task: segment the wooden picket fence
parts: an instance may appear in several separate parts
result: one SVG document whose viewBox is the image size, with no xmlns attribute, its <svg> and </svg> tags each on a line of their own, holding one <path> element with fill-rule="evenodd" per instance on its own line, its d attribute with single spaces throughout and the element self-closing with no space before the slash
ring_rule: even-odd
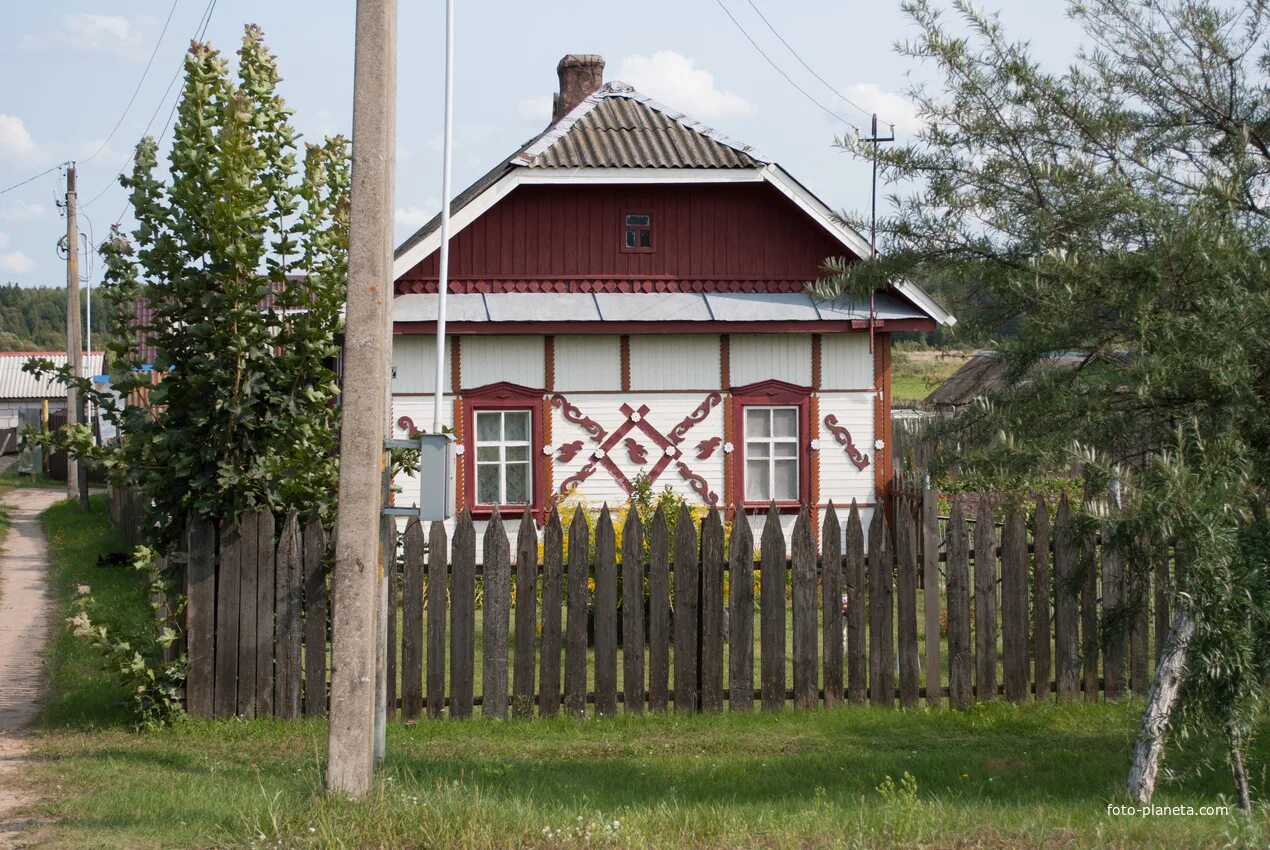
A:
<svg viewBox="0 0 1270 850">
<path fill-rule="evenodd" d="M 400 538 L 386 521 L 385 544 L 392 557 L 385 671 L 390 716 L 410 720 L 421 717 L 518 716 L 628 712 L 750 710 L 757 699 L 767 711 L 866 702 L 881 706 L 948 703 L 960 709 L 978 700 L 1114 699 L 1128 688 L 1142 692 L 1168 629 L 1173 557 L 1163 548 L 1149 573 L 1126 570 L 1124 558 L 1099 540 L 1075 540 L 1068 502 L 1007 511 L 997 524 L 989 499 L 979 498 L 972 518 L 958 499 L 941 518 L 936 492 L 897 496 L 889 513 L 878 509 L 865 529 L 858 510 L 800 512 L 787 542 L 775 509 L 753 530 L 745 513 L 735 511 L 728 534 L 719 511 L 696 523 L 685 508 L 672 527 L 659 512 L 646 529 L 635 510 L 626 513 L 619 544 L 612 516 L 606 509 L 589 525 L 583 510 L 575 513 L 567 533 L 554 511 L 541 530 L 527 513 L 521 518 L 513 545 L 497 514 L 488 523 L 478 564 L 476 525 L 466 513 L 458 518 L 450 540 L 445 525 L 410 522 Z M 199 716 L 314 715 L 326 710 L 328 666 L 329 559 L 325 534 L 318 523 L 247 513 L 220 530 L 203 521 L 188 528 L 185 576 L 188 710 Z M 1117 628 L 1124 602 L 1140 600 L 1129 624 Z"/>
</svg>

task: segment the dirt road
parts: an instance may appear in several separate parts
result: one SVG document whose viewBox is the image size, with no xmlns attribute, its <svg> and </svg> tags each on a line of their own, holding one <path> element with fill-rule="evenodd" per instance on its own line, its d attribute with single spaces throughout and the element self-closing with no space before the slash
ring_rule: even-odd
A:
<svg viewBox="0 0 1270 850">
<path fill-rule="evenodd" d="M 48 588 L 48 563 L 47 542 L 38 514 L 65 495 L 64 491 L 49 489 L 19 489 L 0 496 L 10 508 L 10 527 L 0 555 L 0 848 L 15 846 L 19 834 L 33 825 L 27 819 L 10 815 L 33 802 L 21 779 L 28 755 L 28 746 L 22 731 L 37 712 L 44 676 L 44 651 L 51 631 L 51 601 Z"/>
</svg>

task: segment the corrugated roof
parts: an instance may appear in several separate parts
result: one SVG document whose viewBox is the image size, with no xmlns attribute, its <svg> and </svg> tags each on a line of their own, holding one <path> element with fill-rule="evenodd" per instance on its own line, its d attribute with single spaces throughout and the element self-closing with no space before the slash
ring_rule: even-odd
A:
<svg viewBox="0 0 1270 850">
<path fill-rule="evenodd" d="M 56 366 L 64 366 L 67 361 L 66 353 L 48 352 L 0 352 L 0 399 L 36 399 L 65 397 L 66 387 L 49 376 L 38 378 L 23 370 L 23 364 L 34 358 L 50 359 Z M 102 374 L 103 352 L 93 352 L 84 357 L 82 369 L 86 376 Z"/>
<path fill-rule="evenodd" d="M 736 142 L 707 126 L 640 93 L 627 84 L 613 80 L 583 100 L 578 107 L 547 128 L 452 199 L 452 216 L 517 167 L 760 168 L 770 162 L 758 149 Z M 394 256 L 399 257 L 440 227 L 439 213 L 397 247 Z"/>
<path fill-rule="evenodd" d="M 700 168 L 753 168 L 763 165 L 746 148 L 721 141 L 682 115 L 668 112 L 651 100 L 610 84 L 596 94 L 596 101 L 564 131 L 553 137 L 551 130 L 543 139 L 549 142 L 539 154 L 528 150 L 516 158 L 516 163 L 536 167 Z"/>
<path fill-rule="evenodd" d="M 632 322 L 690 321 L 765 322 L 864 320 L 869 314 L 868 302 L 836 306 L 813 300 L 807 293 L 532 293 L 465 293 L 447 295 L 447 321 L 538 322 L 594 322 L 599 321 Z M 402 294 L 395 299 L 394 320 L 398 322 L 427 322 L 436 320 L 437 294 Z M 922 311 L 893 296 L 878 294 L 875 303 L 875 316 L 883 320 L 924 318 Z"/>
</svg>

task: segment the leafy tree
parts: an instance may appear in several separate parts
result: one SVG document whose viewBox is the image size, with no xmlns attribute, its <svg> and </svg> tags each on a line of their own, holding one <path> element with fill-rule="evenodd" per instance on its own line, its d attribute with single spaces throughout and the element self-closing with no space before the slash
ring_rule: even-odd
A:
<svg viewBox="0 0 1270 850">
<path fill-rule="evenodd" d="M 122 398 L 149 403 L 128 405 L 80 384 L 124 436 L 119 446 L 91 446 L 86 428 L 61 436 L 78 454 L 103 462 L 112 481 L 142 491 L 153 500 L 155 543 L 168 542 L 186 514 L 220 519 L 250 508 L 330 512 L 337 486 L 337 386 L 334 368 L 346 272 L 349 170 L 346 140 L 336 137 L 306 148 L 301 168 L 290 111 L 276 92 L 279 72 L 258 28 L 248 25 L 239 49 L 236 80 L 222 55 L 206 43 L 190 45 L 166 177 L 159 171 L 157 142 L 147 137 L 138 144 L 132 174 L 120 181 L 129 190 L 137 227 L 130 237 L 116 229 L 101 248 L 106 270 L 103 291 L 117 336 L 111 341 L 113 387 Z M 141 369 L 152 349 L 154 372 Z M 49 371 L 47 362 L 31 368 Z"/>
<path fill-rule="evenodd" d="M 934 66 L 942 84 L 912 89 L 926 127 L 914 143 L 878 152 L 885 177 L 912 186 L 880 220 L 881 258 L 850 267 L 840 264 L 812 289 L 823 298 L 869 289 L 903 277 L 974 295 L 983 327 L 1015 326 L 1018 336 L 996 341 L 1009 370 L 1009 388 L 939 428 L 943 464 L 1002 478 L 1081 465 L 1091 494 L 1115 492 L 1123 509 L 1106 512 L 1106 499 L 1089 499 L 1085 524 L 1100 523 L 1138 571 L 1150 564 L 1143 540 L 1175 540 L 1185 572 L 1177 584 L 1171 637 L 1156 674 L 1130 772 L 1129 791 L 1138 801 L 1150 801 L 1168 729 L 1216 731 L 1226 736 L 1241 806 L 1250 805 L 1243 761 L 1270 665 L 1270 588 L 1266 499 L 1270 476 L 1270 287 L 1267 283 L 1270 228 L 1270 7 L 1256 0 L 1085 0 L 1069 5 L 1088 40 L 1069 69 L 1049 72 L 1032 59 L 1027 45 L 1009 41 L 998 20 L 956 0 L 951 24 L 926 0 L 910 0 L 903 5 L 919 33 L 898 52 Z M 1046 369 L 1049 353 L 1088 351 L 1091 369 Z M 1128 621 L 1129 610 L 1107 611 L 1104 632 Z M 866 144 L 844 138 L 839 144 L 860 156 L 873 155 Z"/>
</svg>

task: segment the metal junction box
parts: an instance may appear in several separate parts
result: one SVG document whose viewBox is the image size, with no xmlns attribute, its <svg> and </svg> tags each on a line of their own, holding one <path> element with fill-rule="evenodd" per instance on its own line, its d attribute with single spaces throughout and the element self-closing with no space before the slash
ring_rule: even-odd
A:
<svg viewBox="0 0 1270 850">
<path fill-rule="evenodd" d="M 452 436 L 447 434 L 419 434 L 413 438 L 387 440 L 386 448 L 412 448 L 420 451 L 418 472 L 419 480 L 419 491 L 413 494 L 408 491 L 398 495 L 398 501 L 410 503 L 406 506 L 385 507 L 385 513 L 394 516 L 414 516 L 423 521 L 445 520 L 452 516 L 455 499 L 455 465 L 456 461 L 455 442 Z"/>
</svg>

